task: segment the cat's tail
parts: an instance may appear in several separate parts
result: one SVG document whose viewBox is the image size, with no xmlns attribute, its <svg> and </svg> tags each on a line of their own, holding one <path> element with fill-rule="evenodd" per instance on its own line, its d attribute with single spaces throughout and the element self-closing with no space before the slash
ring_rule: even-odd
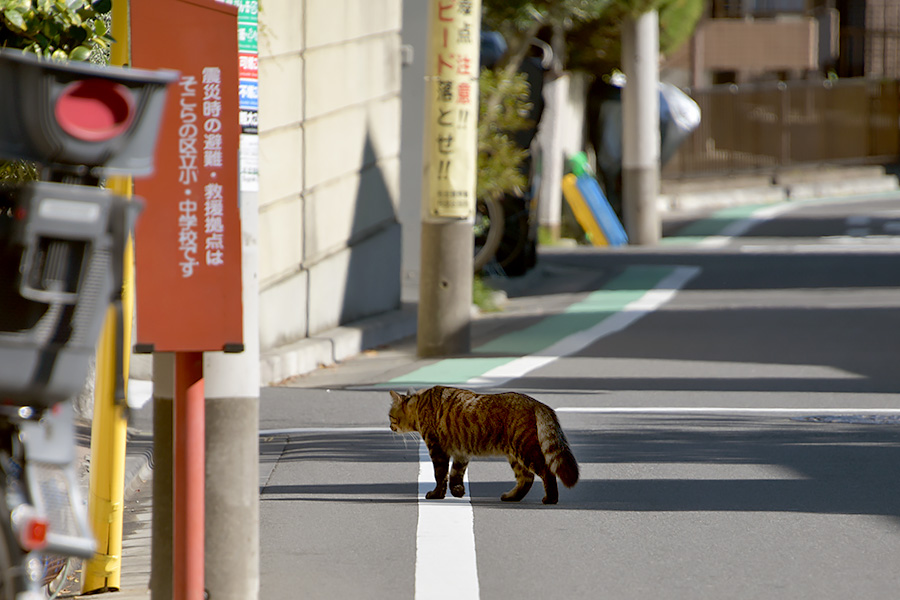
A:
<svg viewBox="0 0 900 600">
<path fill-rule="evenodd" d="M 545 410 L 539 410 L 537 416 L 537 430 L 542 452 L 551 472 L 557 476 L 566 487 L 573 487 L 579 480 L 579 469 L 578 464 L 569 446 L 564 433 L 554 412 L 547 406 Z"/>
</svg>

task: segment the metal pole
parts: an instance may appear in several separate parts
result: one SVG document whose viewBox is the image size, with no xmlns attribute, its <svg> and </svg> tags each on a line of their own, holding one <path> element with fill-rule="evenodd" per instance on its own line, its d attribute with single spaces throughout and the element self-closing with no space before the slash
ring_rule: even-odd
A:
<svg viewBox="0 0 900 600">
<path fill-rule="evenodd" d="M 422 244 L 417 349 L 421 357 L 466 353 L 470 348 L 470 323 L 474 250 L 475 187 L 477 166 L 478 75 L 479 71 L 481 1 L 475 0 L 467 4 L 429 0 L 430 12 L 429 50 L 426 60 L 426 95 L 422 227 Z"/>
<path fill-rule="evenodd" d="M 660 156 L 659 110 L 659 73 L 658 12 L 649 11 L 635 18 L 627 18 L 622 27 L 622 60 L 627 82 L 622 94 L 623 131 L 623 209 L 626 232 L 632 244 L 651 245 L 658 243 L 661 237 L 661 222 L 658 211 Z"/>
<path fill-rule="evenodd" d="M 173 600 L 203 600 L 204 596 L 205 466 L 205 406 L 202 352 L 177 352 L 175 357 L 174 439 L 173 536 Z"/>
<path fill-rule="evenodd" d="M 84 592 L 101 592 L 118 590 L 120 585 L 124 490 L 125 451 L 127 431 L 124 403 L 115 402 L 116 370 L 123 367 L 116 362 L 116 336 L 120 334 L 117 330 L 114 309 L 109 309 L 97 350 L 95 395 L 91 435 L 91 457 L 89 507 L 89 518 L 98 541 L 97 555 L 86 563 L 83 586 Z"/>
<path fill-rule="evenodd" d="M 152 533 L 150 591 L 152 600 L 169 600 L 173 598 L 173 463 L 174 353 L 154 353 L 153 358 L 153 409 L 154 471 L 152 479 Z"/>
<path fill-rule="evenodd" d="M 109 310 L 97 349 L 93 415 L 91 435 L 91 463 L 89 497 L 89 519 L 98 542 L 98 552 L 85 566 L 83 592 L 118 590 L 120 586 L 124 504 L 124 481 L 127 435 L 126 397 L 117 398 L 116 379 L 120 375 L 127 380 L 129 369 L 132 319 L 134 307 L 134 268 L 133 245 L 129 239 L 125 252 L 122 297 L 122 331 L 118 330 L 114 310 Z M 126 0 L 115 0 L 112 9 L 112 33 L 120 42 L 111 47 L 111 64 L 120 66 L 129 63 L 130 51 L 128 37 L 128 5 Z M 132 197 L 131 177 L 115 177 L 109 180 L 108 187 L 118 195 Z M 123 350 L 120 365 L 116 348 L 117 336 L 121 336 Z M 127 387 L 120 391 L 127 394 Z"/>
</svg>

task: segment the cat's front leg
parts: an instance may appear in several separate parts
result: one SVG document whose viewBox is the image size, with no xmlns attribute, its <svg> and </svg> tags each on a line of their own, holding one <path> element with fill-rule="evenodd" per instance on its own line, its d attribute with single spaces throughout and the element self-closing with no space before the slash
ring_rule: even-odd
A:
<svg viewBox="0 0 900 600">
<path fill-rule="evenodd" d="M 426 493 L 426 499 L 443 499 L 446 494 L 448 480 L 449 462 L 449 457 L 438 444 L 434 443 L 428 445 L 430 456 L 433 464 L 436 484 L 434 490 Z"/>
</svg>

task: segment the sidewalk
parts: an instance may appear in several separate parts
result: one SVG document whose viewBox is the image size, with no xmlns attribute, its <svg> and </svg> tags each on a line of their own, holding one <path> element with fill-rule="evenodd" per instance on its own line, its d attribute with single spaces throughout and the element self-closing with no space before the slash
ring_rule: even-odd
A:
<svg viewBox="0 0 900 600">
<path fill-rule="evenodd" d="M 120 591 L 78 596 L 82 583 L 82 564 L 73 564 L 76 568 L 60 594 L 59 598 L 108 598 L 112 600 L 146 600 L 149 596 L 152 502 L 151 482 L 153 466 L 152 403 L 144 398 L 137 398 L 138 406 L 132 401 L 129 417 L 126 449 L 123 536 L 122 568 L 120 574 Z M 78 453 L 84 467 L 78 473 L 82 482 L 84 497 L 88 497 L 90 459 L 91 423 L 80 418 L 76 425 L 76 436 L 79 446 Z"/>
</svg>

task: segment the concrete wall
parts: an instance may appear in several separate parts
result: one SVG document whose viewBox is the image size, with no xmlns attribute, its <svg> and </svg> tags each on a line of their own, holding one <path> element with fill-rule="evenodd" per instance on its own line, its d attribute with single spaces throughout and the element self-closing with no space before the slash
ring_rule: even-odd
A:
<svg viewBox="0 0 900 600">
<path fill-rule="evenodd" d="M 400 50 L 401 0 L 269 0 L 261 3 L 259 17 L 259 63 L 260 221 L 259 225 L 260 327 L 261 352 L 265 353 L 352 321 L 400 307 L 400 226 L 398 222 L 401 61 Z"/>
</svg>

